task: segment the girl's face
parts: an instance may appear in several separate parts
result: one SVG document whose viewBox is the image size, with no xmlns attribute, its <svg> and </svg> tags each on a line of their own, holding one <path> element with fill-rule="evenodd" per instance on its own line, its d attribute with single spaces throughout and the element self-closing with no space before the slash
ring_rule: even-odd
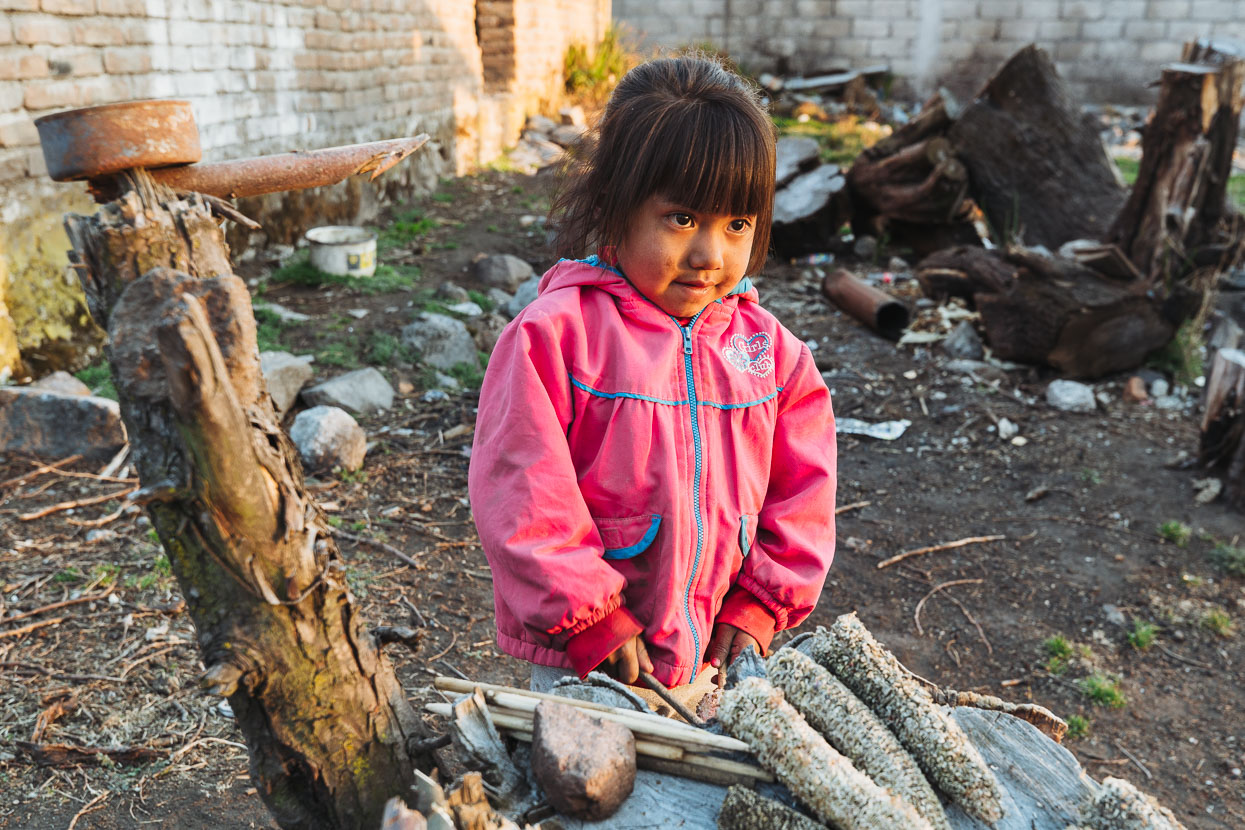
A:
<svg viewBox="0 0 1245 830">
<path fill-rule="evenodd" d="M 646 297 L 673 317 L 691 317 L 735 288 L 744 275 L 750 258 L 756 216 L 725 215 L 692 210 L 659 195 L 652 195 L 638 208 L 617 251 L 618 264 L 631 283 Z"/>
</svg>

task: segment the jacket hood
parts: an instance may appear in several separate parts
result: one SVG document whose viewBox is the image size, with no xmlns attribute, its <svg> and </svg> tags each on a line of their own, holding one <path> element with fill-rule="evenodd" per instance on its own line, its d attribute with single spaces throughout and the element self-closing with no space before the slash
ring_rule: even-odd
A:
<svg viewBox="0 0 1245 830">
<path fill-rule="evenodd" d="M 539 282 L 538 292 L 541 296 L 547 292 L 563 288 L 582 286 L 595 286 L 621 299 L 641 299 L 641 295 L 617 267 L 609 265 L 595 255 L 584 260 L 562 259 L 546 272 Z M 737 296 L 742 300 L 759 302 L 759 295 L 751 280 L 745 276 L 728 296 Z"/>
</svg>

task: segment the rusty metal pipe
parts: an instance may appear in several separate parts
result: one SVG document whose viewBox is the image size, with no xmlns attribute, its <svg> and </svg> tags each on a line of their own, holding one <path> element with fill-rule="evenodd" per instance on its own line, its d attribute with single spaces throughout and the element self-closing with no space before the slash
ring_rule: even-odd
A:
<svg viewBox="0 0 1245 830">
<path fill-rule="evenodd" d="M 372 180 L 422 147 L 430 139 L 426 133 L 415 137 L 357 144 L 318 150 L 296 152 L 229 161 L 163 168 L 149 171 L 155 180 L 176 190 L 200 192 L 225 199 L 245 197 L 331 185 L 351 176 L 370 172 Z"/>
<path fill-rule="evenodd" d="M 898 340 L 909 323 L 909 312 L 906 306 L 891 296 L 861 281 L 847 270 L 839 269 L 827 275 L 823 282 L 822 291 L 829 300 L 850 316 L 868 326 L 874 331 L 889 340 Z"/>
</svg>

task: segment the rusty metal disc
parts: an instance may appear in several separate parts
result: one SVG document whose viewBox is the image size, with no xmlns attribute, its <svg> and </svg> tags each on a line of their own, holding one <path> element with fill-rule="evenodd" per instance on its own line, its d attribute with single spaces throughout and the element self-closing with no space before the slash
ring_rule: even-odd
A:
<svg viewBox="0 0 1245 830">
<path fill-rule="evenodd" d="M 176 100 L 145 100 L 110 104 L 55 113 L 35 120 L 50 177 L 58 182 L 93 178 L 137 167 L 154 168 L 198 162 L 202 156 L 198 132 L 190 102 Z"/>
</svg>

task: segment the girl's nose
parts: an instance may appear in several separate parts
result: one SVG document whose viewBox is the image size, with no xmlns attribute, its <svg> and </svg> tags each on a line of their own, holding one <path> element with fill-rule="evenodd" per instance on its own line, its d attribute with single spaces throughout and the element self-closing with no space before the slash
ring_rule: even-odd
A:
<svg viewBox="0 0 1245 830">
<path fill-rule="evenodd" d="M 723 266 L 723 242 L 715 232 L 707 231 L 703 233 L 698 234 L 689 253 L 689 264 L 693 269 L 705 271 L 720 270 Z"/>
</svg>

